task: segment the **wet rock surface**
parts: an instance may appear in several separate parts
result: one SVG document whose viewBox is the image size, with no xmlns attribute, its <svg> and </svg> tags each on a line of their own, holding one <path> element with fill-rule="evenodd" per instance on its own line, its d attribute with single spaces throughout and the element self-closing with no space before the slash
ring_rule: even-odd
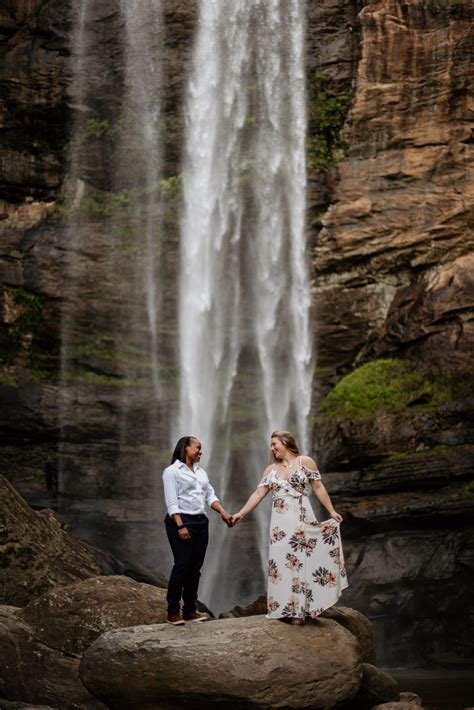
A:
<svg viewBox="0 0 474 710">
<path fill-rule="evenodd" d="M 124 629 L 102 635 L 86 652 L 81 663 L 81 677 L 88 688 L 111 708 L 179 708 L 188 705 L 196 709 L 210 706 L 260 708 L 286 707 L 291 708 L 330 707 L 355 694 L 359 685 L 361 670 L 358 645 L 353 636 L 334 621 L 324 620 L 298 628 L 276 621 L 269 621 L 259 616 L 235 619 L 225 619 L 178 628 L 162 625 Z"/>
</svg>

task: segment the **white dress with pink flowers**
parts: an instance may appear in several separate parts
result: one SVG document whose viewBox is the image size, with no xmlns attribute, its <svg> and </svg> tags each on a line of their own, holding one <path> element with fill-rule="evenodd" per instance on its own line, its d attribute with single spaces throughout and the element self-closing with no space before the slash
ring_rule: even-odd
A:
<svg viewBox="0 0 474 710">
<path fill-rule="evenodd" d="M 321 480 L 320 472 L 307 469 L 300 459 L 296 470 L 287 480 L 280 478 L 275 466 L 258 486 L 268 486 L 272 494 L 272 511 L 270 533 L 268 577 L 268 618 L 294 617 L 303 619 L 307 615 L 314 618 L 336 603 L 343 589 L 348 586 L 341 541 L 339 524 L 333 518 L 320 523 L 316 520 L 308 498 L 308 485 L 311 480 Z"/>
</svg>

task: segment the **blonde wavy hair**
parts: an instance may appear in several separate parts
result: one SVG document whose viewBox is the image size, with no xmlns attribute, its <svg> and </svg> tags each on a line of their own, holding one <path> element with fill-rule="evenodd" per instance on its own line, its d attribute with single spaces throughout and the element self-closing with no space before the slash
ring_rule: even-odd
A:
<svg viewBox="0 0 474 710">
<path fill-rule="evenodd" d="M 291 432 L 282 430 L 278 430 L 271 433 L 271 438 L 275 437 L 279 439 L 282 444 L 292 453 L 296 455 L 300 455 L 300 452 L 294 436 Z M 271 458 L 274 463 L 278 461 L 272 453 Z"/>
</svg>

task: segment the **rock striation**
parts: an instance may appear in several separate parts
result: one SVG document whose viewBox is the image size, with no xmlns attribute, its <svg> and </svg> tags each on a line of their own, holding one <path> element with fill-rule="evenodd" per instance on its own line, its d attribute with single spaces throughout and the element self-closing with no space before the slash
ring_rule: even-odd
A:
<svg viewBox="0 0 474 710">
<path fill-rule="evenodd" d="M 470 370 L 468 351 L 473 336 L 471 267 L 473 238 L 471 229 L 472 191 L 472 130 L 467 88 L 472 81 L 473 63 L 467 48 L 472 40 L 471 11 L 467 5 L 448 0 L 440 7 L 416 1 L 387 0 L 365 4 L 356 21 L 360 40 L 360 57 L 354 79 L 356 88 L 346 129 L 349 148 L 345 160 L 339 164 L 339 179 L 332 203 L 324 216 L 314 252 L 315 297 L 318 305 L 318 365 L 340 375 L 358 361 L 389 352 L 401 352 L 443 366 Z"/>
</svg>

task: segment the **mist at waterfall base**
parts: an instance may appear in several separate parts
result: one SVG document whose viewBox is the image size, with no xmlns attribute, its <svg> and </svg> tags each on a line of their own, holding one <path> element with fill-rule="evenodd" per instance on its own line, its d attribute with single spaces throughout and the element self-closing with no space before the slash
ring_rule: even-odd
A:
<svg viewBox="0 0 474 710">
<path fill-rule="evenodd" d="M 172 561 L 162 522 L 165 512 L 160 475 L 179 436 L 193 433 L 203 442 L 203 463 L 226 509 L 235 512 L 254 489 L 268 460 L 270 432 L 281 427 L 294 431 L 303 451 L 308 450 L 313 364 L 310 319 L 310 290 L 305 254 L 305 194 L 304 1 L 235 0 L 231 5 L 202 0 L 183 105 L 184 125 L 181 173 L 171 173 L 164 147 L 169 118 L 163 96 L 163 9 L 160 2 L 116 1 L 114 14 L 90 0 L 81 0 L 71 40 L 73 79 L 69 92 L 73 119 L 67 198 L 69 240 L 73 245 L 68 262 L 62 324 L 60 511 L 78 533 L 131 563 L 167 575 Z M 266 502 L 236 530 L 230 530 L 211 512 L 211 540 L 199 596 L 215 613 L 252 600 L 263 591 L 270 503 Z"/>
</svg>

